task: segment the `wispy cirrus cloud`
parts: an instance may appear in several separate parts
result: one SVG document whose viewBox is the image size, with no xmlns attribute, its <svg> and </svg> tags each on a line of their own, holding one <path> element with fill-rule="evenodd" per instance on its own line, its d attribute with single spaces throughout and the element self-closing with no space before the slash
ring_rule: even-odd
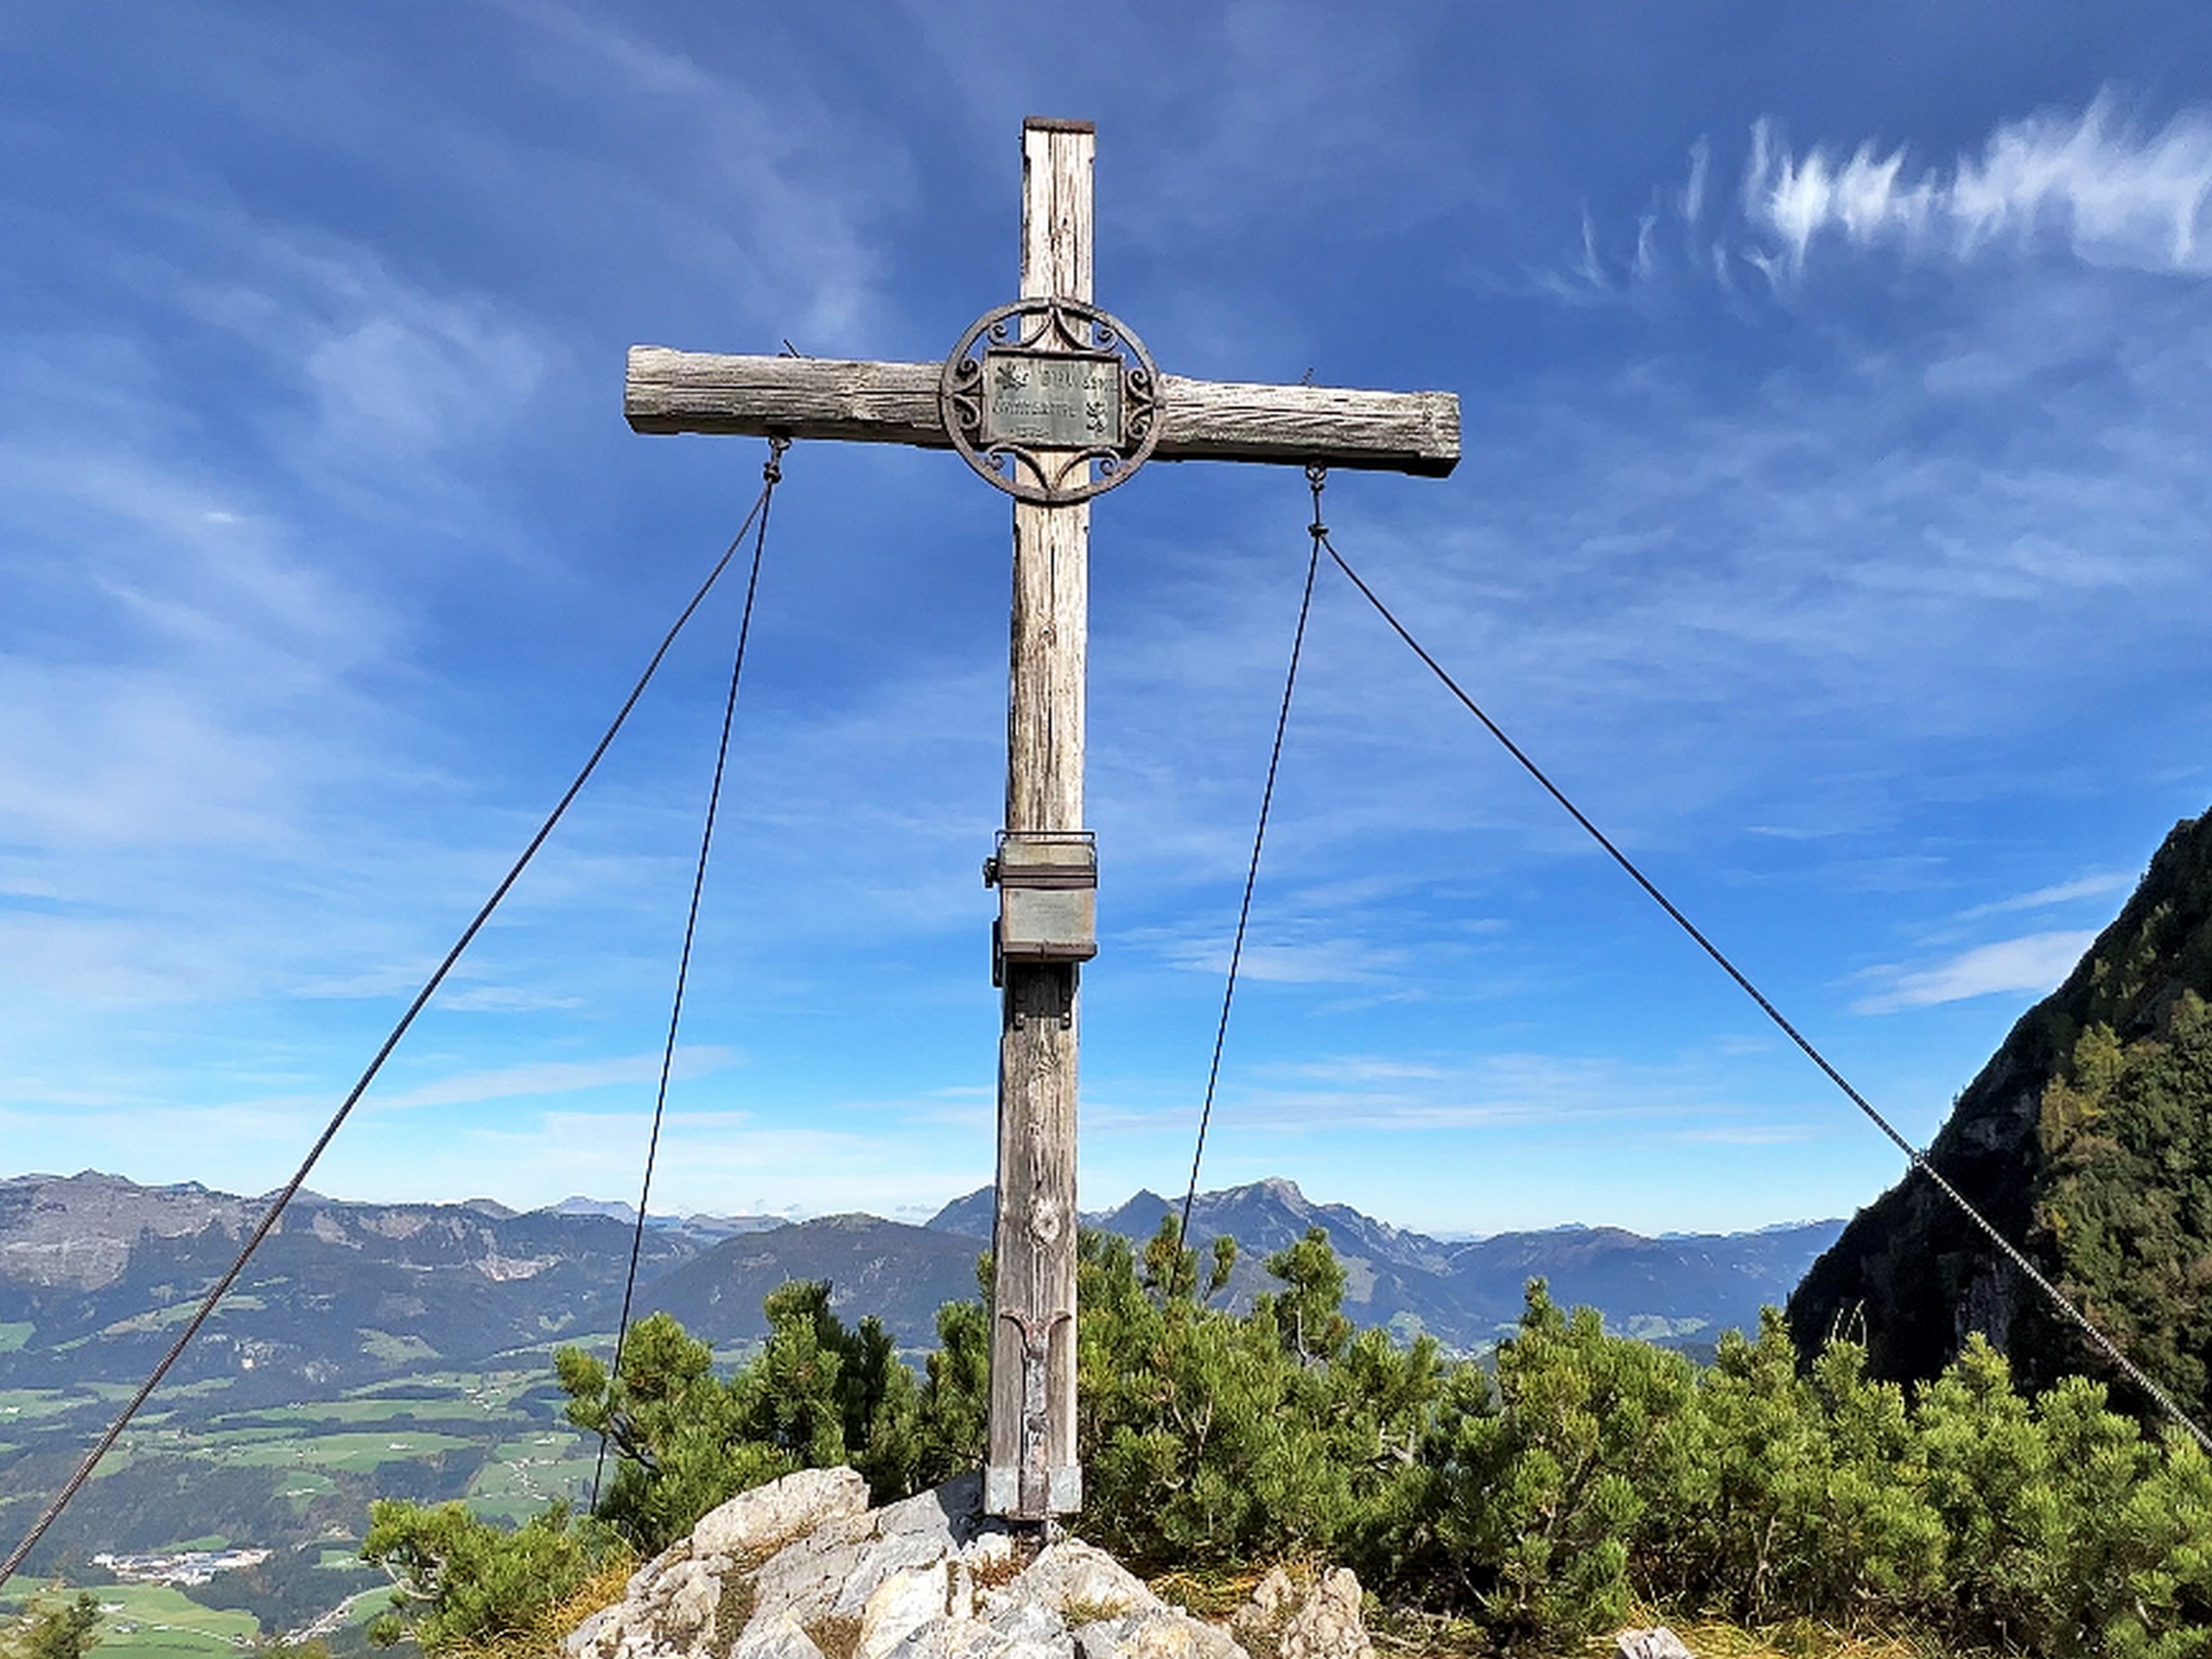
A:
<svg viewBox="0 0 2212 1659">
<path fill-rule="evenodd" d="M 639 1054 L 577 1062 L 538 1062 L 455 1073 L 384 1097 L 376 1103 L 387 1109 L 474 1104 L 491 1101 L 571 1093 L 620 1084 L 652 1081 L 657 1077 L 661 1058 L 657 1054 Z M 733 1058 L 726 1047 L 685 1046 L 677 1050 L 671 1076 L 683 1079 L 701 1077 L 719 1070 Z"/>
<path fill-rule="evenodd" d="M 2095 938 L 2094 931 L 2056 931 L 2031 934 L 1974 947 L 1932 966 L 1907 971 L 1876 970 L 1891 980 L 1887 988 L 1853 1003 L 1855 1013 L 1887 1014 L 2003 993 L 2047 993 L 2063 980 Z"/>
<path fill-rule="evenodd" d="M 1385 975 L 1404 961 L 1406 953 L 1358 939 L 1338 938 L 1246 944 L 1238 963 L 1239 976 L 1253 980 L 1299 984 L 1342 984 L 1370 982 Z M 1172 966 L 1217 976 L 1228 971 L 1231 952 L 1229 940 L 1186 938 L 1169 942 L 1162 951 Z"/>
<path fill-rule="evenodd" d="M 2130 887 L 2137 878 L 2122 872 L 2107 872 L 2090 874 L 1973 907 L 1961 914 L 1961 920 L 1972 920 L 1991 916 L 2052 907 L 2107 896 Z"/>
<path fill-rule="evenodd" d="M 556 369 L 562 350 L 555 337 L 516 306 L 479 292 L 430 287 L 408 274 L 373 246 L 297 224 L 260 220 L 226 202 L 176 210 L 191 263 L 144 261 L 142 279 L 153 292 L 173 291 L 185 327 L 228 332 L 254 354 L 257 369 L 292 406 L 272 429 L 280 448 L 318 485 L 334 473 L 419 487 L 425 467 L 435 470 L 448 495 L 456 488 L 452 451 L 506 433 Z"/>
<path fill-rule="evenodd" d="M 1756 270 L 1778 292 L 1790 289 L 1826 248 L 1895 253 L 1910 260 L 1966 262 L 2003 250 L 2062 249 L 2084 265 L 2193 276 L 2212 275 L 2212 110 L 2183 108 L 2153 131 L 2128 120 L 2108 92 L 2076 111 L 2045 111 L 1998 124 L 1977 151 L 1942 158 L 1921 156 L 1909 143 L 1792 143 L 1772 117 L 1754 123 L 1732 205 L 1713 185 L 1713 149 L 1705 137 L 1693 146 L 1681 184 L 1656 188 L 1634 227 L 1599 227 L 1585 211 L 1579 247 L 1535 282 L 1554 296 L 1584 302 L 1619 296 L 1688 275 L 1732 287 Z"/>
<path fill-rule="evenodd" d="M 1828 235 L 1860 247 L 1888 244 L 1914 251 L 1967 257 L 2005 238 L 2059 238 L 2079 257 L 2094 264 L 2196 275 L 2212 274 L 2212 119 L 2199 111 L 2183 111 L 2154 135 L 2132 130 L 2107 95 L 2075 115 L 2041 114 L 1998 127 L 1979 156 L 1960 157 L 1947 166 L 1916 167 L 1903 144 L 1883 153 L 1871 142 L 1859 144 L 1847 160 L 1820 145 L 1793 154 L 1768 121 L 1758 124 L 1742 188 L 1743 210 L 1792 270 L 1802 270 L 1813 244 Z"/>
</svg>

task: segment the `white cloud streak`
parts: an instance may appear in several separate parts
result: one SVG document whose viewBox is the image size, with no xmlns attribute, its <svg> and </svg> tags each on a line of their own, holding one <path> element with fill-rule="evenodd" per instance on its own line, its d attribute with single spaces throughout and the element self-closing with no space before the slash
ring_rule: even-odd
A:
<svg viewBox="0 0 2212 1659">
<path fill-rule="evenodd" d="M 1692 148 L 1682 184 L 1657 189 L 1634 226 L 1600 231 L 1584 210 L 1578 247 L 1554 270 L 1535 273 L 1536 286 L 1555 297 L 1582 304 L 1644 291 L 1685 275 L 1736 290 L 1738 273 L 1755 270 L 1786 296 L 1830 250 L 1891 252 L 1914 263 L 1963 264 L 2001 253 L 2058 250 L 2085 266 L 2190 276 L 2212 276 L 2212 111 L 2184 108 L 2154 132 L 2130 124 L 2107 94 L 2075 112 L 2044 112 L 1999 124 L 1977 152 L 1941 161 L 1920 157 L 1908 143 L 1792 146 L 1771 117 L 1754 123 L 1732 211 L 1716 213 L 1712 144 L 1701 137 Z"/>
<path fill-rule="evenodd" d="M 1853 246 L 1899 245 L 1910 253 L 1967 258 L 2007 238 L 2021 245 L 2046 235 L 2063 240 L 2078 257 L 2093 264 L 2192 275 L 2212 274 L 2212 119 L 2185 111 L 2153 136 L 2130 130 L 2105 97 L 2075 116 L 2040 115 L 1998 127 L 1978 156 L 1962 156 L 1947 167 L 1913 168 L 1904 145 L 1882 153 L 1872 142 L 1859 144 L 1847 159 L 1819 144 L 1796 154 L 1781 141 L 1771 122 L 1758 124 L 1741 192 L 1749 224 L 1770 238 L 1770 257 L 1799 273 L 1816 241 L 1834 235 Z"/>
<path fill-rule="evenodd" d="M 382 1098 L 375 1103 L 386 1109 L 474 1104 L 495 1100 L 536 1097 L 587 1090 L 612 1084 L 652 1081 L 657 1077 L 661 1058 L 657 1054 L 639 1054 L 581 1062 L 533 1062 L 500 1068 L 460 1072 Z M 671 1075 L 687 1081 L 713 1073 L 732 1058 L 728 1049 L 709 1046 L 679 1046 Z"/>
<path fill-rule="evenodd" d="M 2063 979 L 2095 938 L 2094 931 L 2059 931 L 2031 934 L 1971 948 L 1933 967 L 1899 974 L 1889 989 L 1857 1001 L 1855 1012 L 1882 1014 L 2003 993 L 2045 993 Z"/>
<path fill-rule="evenodd" d="M 1216 1109 L 1240 1135 L 1329 1135 L 1350 1132 L 1429 1135 L 1474 1130 L 1523 1130 L 1561 1124 L 1618 1124 L 1621 1135 L 1752 1145 L 1802 1139 L 1813 1132 L 1784 1109 L 1743 1100 L 1733 1067 L 1697 1056 L 1649 1061 L 1531 1052 L 1505 1052 L 1439 1063 L 1355 1054 L 1267 1069 L 1262 1082 L 1230 1091 Z"/>
<path fill-rule="evenodd" d="M 2120 871 L 2091 874 L 1974 907 L 1962 914 L 1961 920 L 1977 919 L 1988 916 L 2057 906 L 2104 897 L 2133 887 L 2136 877 Z"/>
</svg>

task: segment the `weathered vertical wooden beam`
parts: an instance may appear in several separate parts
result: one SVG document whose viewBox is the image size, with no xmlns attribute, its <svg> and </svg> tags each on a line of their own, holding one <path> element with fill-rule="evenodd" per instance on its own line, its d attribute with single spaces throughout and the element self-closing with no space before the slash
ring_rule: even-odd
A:
<svg viewBox="0 0 2212 1659">
<path fill-rule="evenodd" d="M 998 1193 L 995 1230 L 995 1300 L 985 1503 L 987 1511 L 1035 1521 L 1081 1507 L 1076 1443 L 1076 1179 L 1078 967 L 1073 963 L 1007 963 L 1002 968 L 1004 997 L 999 1084 Z M 1013 611 L 1010 639 L 1007 829 L 1010 832 L 1069 832 L 1083 828 L 1089 505 L 1046 507 L 1018 501 L 1014 507 Z M 1092 129 L 1090 124 L 1033 119 L 1025 124 L 1020 296 L 1092 299 Z"/>
</svg>

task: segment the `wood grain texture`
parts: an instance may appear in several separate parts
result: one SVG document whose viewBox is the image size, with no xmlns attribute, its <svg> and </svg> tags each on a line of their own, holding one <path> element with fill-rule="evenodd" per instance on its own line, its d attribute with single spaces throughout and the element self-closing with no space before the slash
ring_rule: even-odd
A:
<svg viewBox="0 0 2212 1659">
<path fill-rule="evenodd" d="M 1026 122 L 1022 135 L 1024 201 L 1019 292 L 1021 298 L 1058 297 L 1090 302 L 1093 296 L 1093 180 L 1096 135 L 1072 123 Z"/>
<path fill-rule="evenodd" d="M 703 433 L 899 443 L 950 448 L 937 401 L 940 365 L 687 353 L 654 346 L 635 346 L 629 351 L 625 397 L 625 414 L 632 429 L 644 433 Z"/>
<path fill-rule="evenodd" d="M 1045 1399 L 1046 1465 L 1058 1470 L 1075 1465 L 1077 1052 L 1076 965 L 1007 963 L 998 1093 L 998 1186 L 995 1230 L 995 1308 L 1049 1322 Z M 1049 507 L 1014 502 L 1006 827 L 1014 830 L 1072 830 L 1083 827 L 1088 579 L 1089 504 Z M 1090 298 L 1092 133 L 1070 124 L 1029 123 L 1023 130 L 1024 203 L 1020 281 L 1021 296 Z M 1021 1465 L 1024 1333 L 1014 1319 L 994 1318 L 987 1465 L 1004 1469 Z M 1016 1512 L 1039 1517 L 1053 1507 L 1034 1481 L 1026 1483 Z"/>
<path fill-rule="evenodd" d="M 1007 1017 L 1000 1050 L 996 1208 L 994 1232 L 994 1307 L 1065 1318 L 1051 1332 L 1047 1363 L 1047 1461 L 1053 1469 L 1076 1465 L 1077 1160 L 1079 1024 L 1074 964 L 1008 964 L 1005 971 Z M 992 1336 L 987 1462 L 1001 1469 L 1020 1465 L 1022 1392 L 1022 1337 L 1014 1320 L 996 1318 Z"/>
<path fill-rule="evenodd" d="M 1459 408 L 1456 394 L 1441 391 L 1401 392 L 1319 386 L 1205 381 L 1162 374 L 1164 425 L 1155 459 L 1313 463 L 1350 469 L 1398 471 L 1421 476 L 1448 476 L 1460 456 Z"/>
<path fill-rule="evenodd" d="M 1089 503 L 1051 508 L 1016 501 L 1013 505 L 1014 549 L 1009 657 L 1008 763 L 1005 827 L 1015 830 L 1075 830 L 1084 827 L 1084 779 L 1086 709 Z"/>
<path fill-rule="evenodd" d="M 645 433 L 707 433 L 899 443 L 927 448 L 950 448 L 937 405 L 940 364 L 722 355 L 638 345 L 629 353 L 625 413 L 632 429 Z M 1162 430 L 1154 459 L 1239 461 L 1448 475 L 1460 454 L 1459 400 L 1455 394 L 1211 381 L 1162 375 Z"/>
</svg>

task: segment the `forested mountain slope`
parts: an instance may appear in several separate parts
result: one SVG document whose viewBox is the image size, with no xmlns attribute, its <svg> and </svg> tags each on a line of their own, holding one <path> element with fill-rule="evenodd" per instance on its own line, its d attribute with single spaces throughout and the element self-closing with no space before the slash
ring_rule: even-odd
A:
<svg viewBox="0 0 2212 1659">
<path fill-rule="evenodd" d="M 2175 827 L 2132 898 L 2058 990 L 2028 1012 L 1961 1097 L 1929 1153 L 1929 1161 L 2161 1383 L 2201 1410 L 2212 1400 L 2212 813 Z M 2111 1368 L 1926 1179 L 1915 1172 L 1855 1217 L 1790 1298 L 1789 1320 L 1802 1352 L 1837 1329 L 1866 1338 L 1875 1372 L 1897 1380 L 1934 1377 L 1977 1330 L 2008 1355 L 2023 1382 L 2038 1387 L 2070 1370 L 2107 1376 Z"/>
</svg>

